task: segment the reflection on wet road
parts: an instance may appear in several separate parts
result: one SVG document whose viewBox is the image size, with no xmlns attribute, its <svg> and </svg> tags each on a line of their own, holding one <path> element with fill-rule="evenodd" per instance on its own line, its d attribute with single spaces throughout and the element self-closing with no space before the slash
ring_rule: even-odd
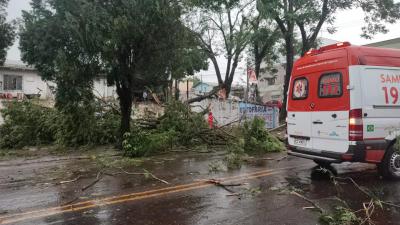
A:
<svg viewBox="0 0 400 225">
<path fill-rule="evenodd" d="M 86 184 L 90 183 L 97 169 L 90 165 L 90 160 L 73 159 L 63 161 L 39 160 L 28 163 L 0 164 L 0 224 L 183 224 L 317 224 L 319 215 L 315 212 L 303 208 L 311 205 L 302 199 L 286 194 L 279 190 L 292 189 L 300 191 L 309 198 L 315 200 L 325 208 L 332 208 L 335 204 L 334 196 L 343 199 L 354 209 L 359 209 L 367 198 L 356 190 L 352 184 L 342 182 L 339 187 L 335 187 L 328 177 L 315 168 L 315 164 L 307 160 L 292 158 L 282 161 L 260 159 L 252 161 L 245 165 L 241 169 L 209 174 L 208 165 L 212 160 L 221 159 L 222 155 L 217 153 L 212 155 L 193 153 L 170 158 L 162 156 L 147 161 L 141 166 L 168 181 L 169 185 L 142 177 L 118 176 L 108 176 L 97 183 L 83 195 L 79 189 Z M 335 165 L 332 169 L 341 177 L 349 176 L 378 196 L 383 200 L 398 203 L 400 184 L 382 180 L 377 176 L 374 166 L 359 164 Z M 385 209 L 378 212 L 374 219 L 375 224 L 399 224 L 400 218 L 397 209 Z M 57 184 L 51 175 L 60 174 L 68 170 L 77 172 L 70 174 L 71 178 L 78 172 L 85 175 L 85 179 L 63 184 Z M 215 178 L 226 184 L 240 184 L 229 187 L 234 194 L 207 181 Z M 74 204 L 64 204 L 74 198 L 79 198 Z M 271 158 L 280 158 L 280 155 L 272 155 Z"/>
</svg>

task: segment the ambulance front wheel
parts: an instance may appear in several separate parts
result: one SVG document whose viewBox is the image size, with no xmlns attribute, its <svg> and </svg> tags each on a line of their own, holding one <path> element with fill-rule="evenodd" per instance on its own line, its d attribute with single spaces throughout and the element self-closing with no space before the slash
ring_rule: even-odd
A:
<svg viewBox="0 0 400 225">
<path fill-rule="evenodd" d="M 319 160 L 314 160 L 315 163 L 319 165 L 318 166 L 325 168 L 330 167 L 331 163 L 327 161 Z"/>
<path fill-rule="evenodd" d="M 399 152 L 395 150 L 394 146 L 392 145 L 387 151 L 382 162 L 378 165 L 378 170 L 381 176 L 387 179 L 389 179 L 400 180 L 400 154 Z"/>
</svg>

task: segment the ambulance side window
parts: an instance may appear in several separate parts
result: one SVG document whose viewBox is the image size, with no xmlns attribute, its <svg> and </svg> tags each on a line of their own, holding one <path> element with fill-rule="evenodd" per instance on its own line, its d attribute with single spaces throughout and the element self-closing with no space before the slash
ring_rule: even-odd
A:
<svg viewBox="0 0 400 225">
<path fill-rule="evenodd" d="M 335 73 L 329 73 L 321 75 L 319 82 L 318 94 L 320 98 L 333 98 L 342 96 L 343 92 L 343 87 L 342 74 L 338 72 L 333 72 Z"/>
<path fill-rule="evenodd" d="M 299 100 L 306 99 L 308 96 L 308 80 L 304 77 L 300 78 L 298 78 L 293 81 L 292 99 L 295 100 Z"/>
</svg>

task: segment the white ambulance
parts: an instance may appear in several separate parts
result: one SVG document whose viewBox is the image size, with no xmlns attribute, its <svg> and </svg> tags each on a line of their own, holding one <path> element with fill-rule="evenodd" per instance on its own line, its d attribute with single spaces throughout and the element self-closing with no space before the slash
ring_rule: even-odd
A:
<svg viewBox="0 0 400 225">
<path fill-rule="evenodd" d="M 295 63 L 293 70 L 288 93 L 287 116 L 287 129 L 290 155 L 311 159 L 321 165 L 327 165 L 331 163 L 352 162 L 365 162 L 377 164 L 380 172 L 384 177 L 400 179 L 400 155 L 396 150 L 396 139 L 400 132 L 400 50 L 353 46 L 345 42 L 310 51 Z"/>
</svg>

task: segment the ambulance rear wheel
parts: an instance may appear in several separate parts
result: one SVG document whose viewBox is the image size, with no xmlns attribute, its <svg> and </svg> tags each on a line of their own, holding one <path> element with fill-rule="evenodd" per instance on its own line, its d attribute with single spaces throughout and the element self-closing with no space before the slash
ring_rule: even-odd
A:
<svg viewBox="0 0 400 225">
<path fill-rule="evenodd" d="M 322 168 L 330 167 L 331 163 L 326 161 L 318 160 L 314 160 L 315 163 L 319 165 L 317 166 L 324 167 Z"/>
<path fill-rule="evenodd" d="M 378 170 L 381 176 L 387 179 L 398 180 L 400 180 L 400 154 L 399 152 L 395 150 L 394 146 L 391 146 L 387 151 L 383 160 L 378 166 Z"/>
</svg>

